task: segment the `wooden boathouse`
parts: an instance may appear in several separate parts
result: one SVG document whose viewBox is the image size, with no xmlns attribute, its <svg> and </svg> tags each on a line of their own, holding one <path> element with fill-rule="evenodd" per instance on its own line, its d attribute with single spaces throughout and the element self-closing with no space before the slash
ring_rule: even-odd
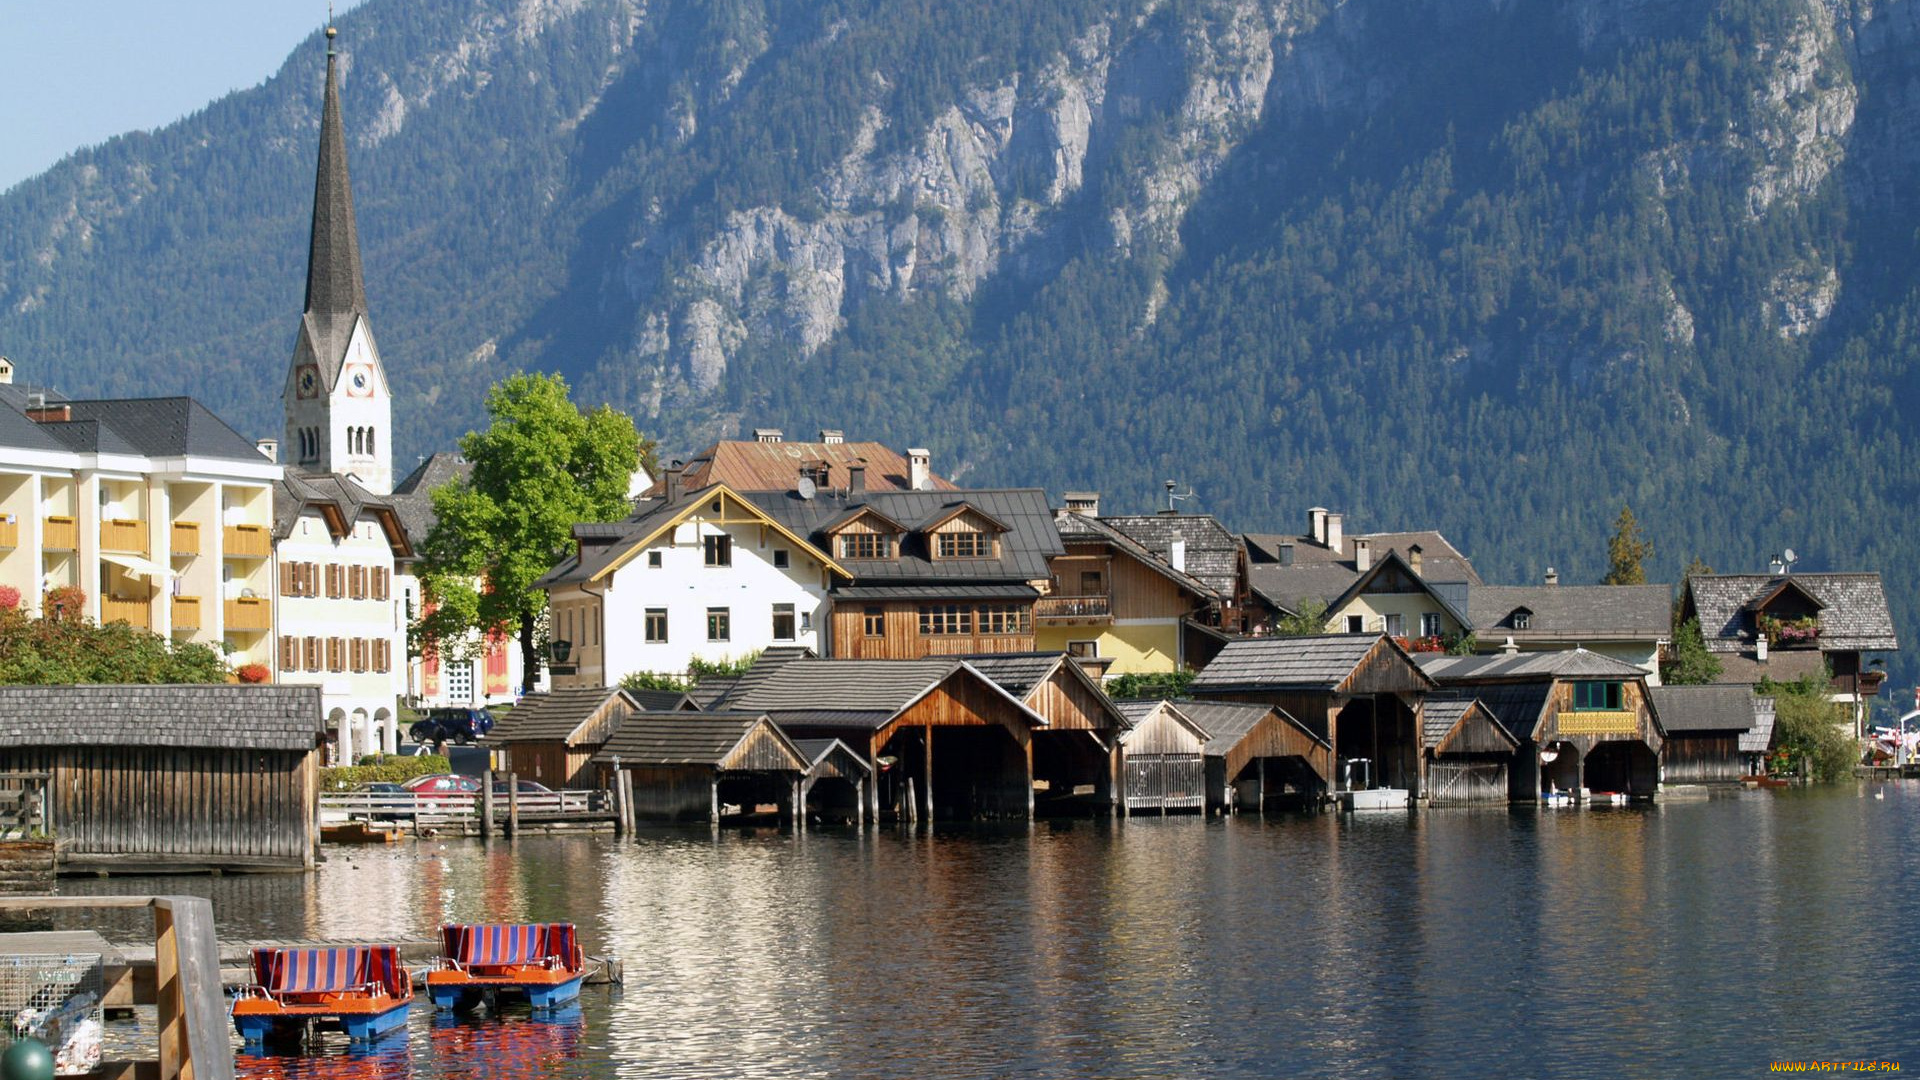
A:
<svg viewBox="0 0 1920 1080">
<path fill-rule="evenodd" d="M 1174 703 L 1176 708 L 1210 735 L 1204 747 L 1208 809 L 1226 812 L 1237 810 L 1261 811 L 1276 805 L 1303 806 L 1317 803 L 1326 793 L 1332 768 L 1332 747 L 1329 742 L 1280 708 L 1266 704 L 1194 700 Z"/>
<path fill-rule="evenodd" d="M 1117 808 L 1117 772 L 1119 764 L 1119 739 L 1130 723 L 1080 662 L 1064 652 L 1046 653 L 1012 653 L 968 656 L 965 661 L 1042 718 L 1046 725 L 1033 731 L 1033 782 L 1036 814 L 1087 812 L 1110 814 Z"/>
<path fill-rule="evenodd" d="M 1429 804 L 1434 806 L 1504 804 L 1509 801 L 1509 770 L 1520 741 L 1501 724 L 1492 711 L 1475 697 L 1442 693 L 1426 697 L 1423 713 L 1423 744 Z"/>
<path fill-rule="evenodd" d="M 1741 684 L 1650 687 L 1648 692 L 1667 737 L 1660 754 L 1662 781 L 1668 784 L 1738 782 L 1748 771 L 1741 741 L 1757 726 L 1757 698 L 1751 687 Z"/>
<path fill-rule="evenodd" d="M 319 687 L 262 685 L 0 686 L 0 771 L 48 774 L 50 824 L 60 872 L 180 873 L 209 871 L 298 870 L 314 866 L 318 842 L 318 784 L 323 730 Z"/>
<path fill-rule="evenodd" d="M 726 817 L 772 812 L 789 821 L 800 816 L 801 782 L 812 764 L 764 713 L 738 711 L 637 713 L 627 716 L 591 760 L 602 787 L 612 789 L 623 770 L 630 778 L 634 819 L 667 822 L 720 821 Z"/>
<path fill-rule="evenodd" d="M 1296 637 L 1243 638 L 1229 642 L 1196 678 L 1190 691 L 1196 699 L 1249 702 L 1276 706 L 1330 746 L 1332 774 L 1326 777 L 1335 792 L 1369 787 L 1403 789 L 1416 799 L 1423 793 L 1420 716 L 1423 698 L 1437 686 L 1394 639 L 1384 634 L 1339 634 Z M 1204 718 L 1194 717 L 1204 727 L 1213 730 Z"/>
<path fill-rule="evenodd" d="M 1207 774 L 1204 749 L 1210 735 L 1170 702 L 1162 700 L 1126 700 L 1115 703 L 1131 724 L 1121 735 L 1121 808 L 1126 815 L 1155 811 L 1205 811 L 1207 803 Z"/>
<path fill-rule="evenodd" d="M 807 816 L 819 820 L 836 819 L 859 825 L 865 822 L 866 790 L 871 782 L 871 769 L 850 746 L 836 738 L 791 740 L 809 765 L 801 780 L 800 805 Z"/>
<path fill-rule="evenodd" d="M 618 687 L 578 687 L 526 695 L 516 707 L 504 714 L 484 741 L 504 752 L 501 768 L 523 779 L 538 782 L 554 789 L 595 787 L 596 775 L 588 763 L 627 717 L 644 709 L 632 694 Z"/>
</svg>

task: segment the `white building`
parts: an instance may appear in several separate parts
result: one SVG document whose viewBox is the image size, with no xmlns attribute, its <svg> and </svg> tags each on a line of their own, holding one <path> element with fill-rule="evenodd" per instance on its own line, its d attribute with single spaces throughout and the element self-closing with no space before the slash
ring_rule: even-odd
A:
<svg viewBox="0 0 1920 1080">
<path fill-rule="evenodd" d="M 693 660 L 727 661 L 773 646 L 806 646 L 823 655 L 828 651 L 830 592 L 834 576 L 851 576 L 828 555 L 722 484 L 692 494 L 661 499 L 630 522 L 575 526 L 578 551 L 539 582 L 548 592 L 554 687 L 615 685 L 632 672 L 683 675 Z"/>
</svg>

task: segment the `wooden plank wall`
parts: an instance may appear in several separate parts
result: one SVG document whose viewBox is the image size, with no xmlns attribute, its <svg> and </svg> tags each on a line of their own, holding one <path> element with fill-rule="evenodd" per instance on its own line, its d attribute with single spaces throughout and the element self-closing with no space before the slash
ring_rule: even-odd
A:
<svg viewBox="0 0 1920 1080">
<path fill-rule="evenodd" d="M 709 820 L 713 794 L 714 769 L 704 766 L 650 766 L 627 768 L 632 777 L 635 816 L 643 820 L 677 822 Z"/>
<path fill-rule="evenodd" d="M 1165 754 L 1127 755 L 1124 764 L 1123 781 L 1124 803 L 1129 812 L 1163 809 L 1203 809 L 1206 801 L 1205 760 L 1197 753 L 1186 754 Z"/>
<path fill-rule="evenodd" d="M 917 659 L 929 656 L 1033 651 L 1034 641 L 1033 633 L 1006 635 L 946 635 L 922 636 L 919 631 L 919 604 L 889 601 L 876 604 L 860 601 L 835 602 L 832 614 L 832 655 L 841 658 L 874 659 Z M 879 638 L 864 635 L 864 612 L 869 605 L 885 609 L 885 634 Z M 1031 603 L 1027 603 L 1029 622 L 1031 627 Z"/>
<path fill-rule="evenodd" d="M 806 770 L 807 764 L 783 744 L 770 723 L 762 720 L 749 733 L 739 746 L 719 764 L 723 770 L 781 771 L 795 773 L 795 779 Z"/>
<path fill-rule="evenodd" d="M 1431 806 L 1458 805 L 1503 804 L 1509 802 L 1509 770 L 1511 754 L 1474 754 L 1470 755 L 1445 755 L 1430 760 L 1428 767 L 1428 788 Z"/>
<path fill-rule="evenodd" d="M 1025 704 L 1048 721 L 1050 730 L 1083 730 L 1106 731 L 1116 726 L 1111 713 L 1101 696 L 1091 689 L 1063 664 L 1056 668 L 1049 678 L 1034 688 L 1026 698 Z"/>
<path fill-rule="evenodd" d="M 1591 680 L 1556 680 L 1549 694 L 1545 709 L 1549 718 L 1542 741 L 1564 740 L 1579 746 L 1583 757 L 1600 742 L 1624 737 L 1620 736 L 1562 736 L 1558 734 L 1558 713 L 1573 711 L 1574 682 Z M 1645 687 L 1640 681 L 1624 679 L 1622 689 L 1622 709 L 1636 712 L 1636 736 L 1657 754 L 1662 750 L 1663 738 L 1655 726 Z"/>
<path fill-rule="evenodd" d="M 1329 781 L 1332 773 L 1331 752 L 1277 714 L 1269 712 L 1247 734 L 1224 755 L 1226 779 L 1235 780 L 1256 758 L 1302 757 L 1324 784 Z"/>
<path fill-rule="evenodd" d="M 1430 689 L 1430 684 L 1414 663 L 1403 656 L 1383 637 L 1356 666 L 1354 671 L 1337 688 L 1340 693 L 1358 695 L 1381 693 L 1407 693 L 1424 692 Z"/>
<path fill-rule="evenodd" d="M 1146 567 L 1130 556 L 1113 559 L 1110 581 L 1114 617 L 1121 619 L 1146 618 L 1177 618 L 1193 611 L 1197 603 L 1166 577 Z"/>
<path fill-rule="evenodd" d="M 1205 744 L 1190 728 L 1173 719 L 1163 704 L 1124 736 L 1125 753 L 1129 760 L 1166 755 L 1200 755 Z"/>
<path fill-rule="evenodd" d="M 528 740 L 513 742 L 507 745 L 509 769 L 521 779 L 533 781 L 555 788 L 565 787 L 573 765 L 566 745 L 560 740 Z"/>
<path fill-rule="evenodd" d="M 1736 733 L 1715 733 L 1698 735 L 1669 735 L 1661 751 L 1663 780 L 1667 783 L 1702 783 L 1739 781 L 1745 772 Z"/>
</svg>

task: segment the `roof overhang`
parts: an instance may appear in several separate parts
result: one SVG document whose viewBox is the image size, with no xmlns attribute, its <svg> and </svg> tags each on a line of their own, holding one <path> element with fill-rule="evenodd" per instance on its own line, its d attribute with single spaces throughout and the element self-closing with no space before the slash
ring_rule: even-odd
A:
<svg viewBox="0 0 1920 1080">
<path fill-rule="evenodd" d="M 715 484 L 691 496 L 680 510 L 670 515 L 650 531 L 628 545 L 625 551 L 589 577 L 588 581 L 597 581 L 610 576 L 633 560 L 637 555 L 701 510 L 711 498 L 719 497 L 744 510 L 761 525 L 775 530 L 778 534 L 802 548 L 832 572 L 850 580 L 854 576 L 829 555 L 723 484 Z"/>
</svg>

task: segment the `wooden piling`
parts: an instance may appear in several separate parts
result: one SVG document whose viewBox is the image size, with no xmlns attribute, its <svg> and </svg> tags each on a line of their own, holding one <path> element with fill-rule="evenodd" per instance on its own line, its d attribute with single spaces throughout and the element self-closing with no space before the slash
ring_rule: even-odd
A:
<svg viewBox="0 0 1920 1080">
<path fill-rule="evenodd" d="M 514 838 L 518 837 L 520 830 L 519 807 L 519 794 L 517 784 L 517 774 L 513 772 L 507 772 L 508 822 L 508 835 Z"/>
<path fill-rule="evenodd" d="M 495 812 L 495 798 L 492 785 L 493 771 L 488 769 L 483 776 L 481 795 L 480 835 L 484 839 L 492 837 Z"/>
</svg>

